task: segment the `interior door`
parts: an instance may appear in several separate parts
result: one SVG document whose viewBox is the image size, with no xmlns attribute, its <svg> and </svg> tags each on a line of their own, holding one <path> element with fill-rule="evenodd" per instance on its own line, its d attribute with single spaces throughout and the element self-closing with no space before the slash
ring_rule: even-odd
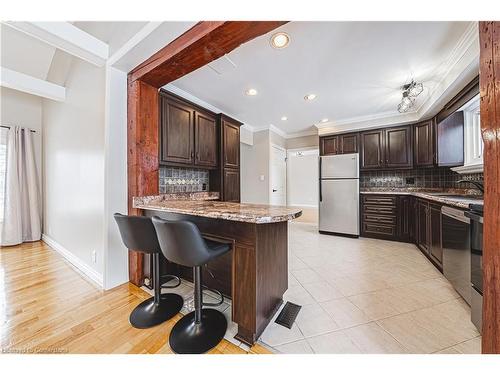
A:
<svg viewBox="0 0 500 375">
<path fill-rule="evenodd" d="M 271 146 L 271 163 L 270 184 L 271 188 L 270 197 L 270 204 L 275 205 L 286 206 L 286 151 L 276 146 Z"/>
</svg>

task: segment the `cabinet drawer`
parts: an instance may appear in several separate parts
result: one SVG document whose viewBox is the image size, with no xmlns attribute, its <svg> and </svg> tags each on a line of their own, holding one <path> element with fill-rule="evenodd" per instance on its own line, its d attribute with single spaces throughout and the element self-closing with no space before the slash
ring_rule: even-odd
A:
<svg viewBox="0 0 500 375">
<path fill-rule="evenodd" d="M 363 217 L 364 222 L 371 223 L 378 223 L 383 224 L 396 225 L 397 221 L 396 216 L 383 216 L 371 214 L 364 214 Z"/>
<path fill-rule="evenodd" d="M 396 196 L 388 196 L 368 195 L 363 195 L 363 202 L 367 204 L 374 205 L 388 205 L 395 206 L 396 204 Z"/>
<path fill-rule="evenodd" d="M 370 214 L 368 213 L 375 214 L 396 215 L 396 207 L 388 206 L 381 206 L 371 205 L 366 204 L 368 205 L 363 205 L 363 212 L 366 214 Z"/>
<path fill-rule="evenodd" d="M 394 225 L 380 225 L 382 224 L 364 222 L 363 225 L 363 231 L 365 234 L 391 237 L 395 237 L 396 235 L 396 226 Z"/>
</svg>

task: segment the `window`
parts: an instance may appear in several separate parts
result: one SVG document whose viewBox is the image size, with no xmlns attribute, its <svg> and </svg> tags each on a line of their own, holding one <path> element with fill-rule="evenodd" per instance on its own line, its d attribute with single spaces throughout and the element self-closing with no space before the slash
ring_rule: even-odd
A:
<svg viewBox="0 0 500 375">
<path fill-rule="evenodd" d="M 483 143 L 481 134 L 480 119 L 480 97 L 478 95 L 472 99 L 460 109 L 464 114 L 464 166 L 451 169 L 459 173 L 474 173 L 483 171 Z"/>
</svg>

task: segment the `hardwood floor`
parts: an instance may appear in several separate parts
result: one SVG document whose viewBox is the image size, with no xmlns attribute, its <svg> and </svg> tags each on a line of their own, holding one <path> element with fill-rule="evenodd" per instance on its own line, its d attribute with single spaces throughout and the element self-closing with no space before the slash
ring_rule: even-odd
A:
<svg viewBox="0 0 500 375">
<path fill-rule="evenodd" d="M 143 330 L 133 328 L 128 321 L 129 314 L 137 304 L 151 296 L 133 284 L 127 283 L 107 291 L 103 291 L 79 273 L 61 256 L 43 242 L 35 242 L 12 247 L 0 247 L 0 350 L 4 353 L 172 353 L 168 343 L 169 333 L 175 323 L 183 316 L 179 313 L 175 318 L 156 327 Z M 224 339 L 217 347 L 209 352 L 215 354 L 246 354 L 246 351 Z M 271 353 L 265 348 L 255 344 L 248 353 L 254 354 Z"/>
</svg>

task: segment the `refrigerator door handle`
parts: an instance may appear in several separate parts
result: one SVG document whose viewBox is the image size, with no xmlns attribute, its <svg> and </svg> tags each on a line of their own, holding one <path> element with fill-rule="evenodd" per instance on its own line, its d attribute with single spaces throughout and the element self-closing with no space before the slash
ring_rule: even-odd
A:
<svg viewBox="0 0 500 375">
<path fill-rule="evenodd" d="M 322 179 L 321 181 L 322 176 L 321 172 L 322 166 L 322 160 L 320 155 L 319 160 L 319 201 L 322 202 Z"/>
</svg>

